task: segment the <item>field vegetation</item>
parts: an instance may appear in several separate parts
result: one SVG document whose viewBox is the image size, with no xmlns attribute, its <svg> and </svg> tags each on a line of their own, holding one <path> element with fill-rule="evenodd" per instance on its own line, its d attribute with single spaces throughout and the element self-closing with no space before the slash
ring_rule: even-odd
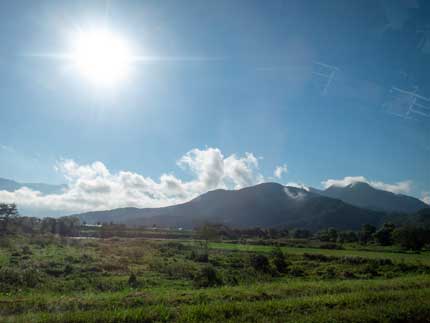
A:
<svg viewBox="0 0 430 323">
<path fill-rule="evenodd" d="M 430 256 L 427 251 L 417 254 L 393 252 L 392 248 L 384 252 L 353 249 L 332 250 L 315 248 L 283 247 L 264 245 L 245 245 L 238 243 L 208 242 L 201 240 L 154 240 L 135 238 L 80 239 L 50 235 L 26 236 L 4 236 L 0 242 L 0 317 L 3 322 L 210 322 L 260 322 L 264 321 L 283 322 L 326 322 L 330 321 L 349 322 L 395 322 L 404 321 L 427 322 L 430 314 Z"/>
<path fill-rule="evenodd" d="M 82 226 L 73 219 L 46 219 L 42 221 L 27 218 L 11 217 L 3 224 L 0 239 L 0 322 L 7 322 L 430 322 L 430 253 L 425 235 L 413 235 L 426 230 L 412 227 L 397 227 L 387 224 L 378 229 L 365 225 L 360 232 L 340 232 L 330 229 L 312 233 L 306 230 L 233 229 L 220 225 L 204 225 L 194 230 L 166 230 L 155 228 L 128 228 L 118 225 Z"/>
</svg>

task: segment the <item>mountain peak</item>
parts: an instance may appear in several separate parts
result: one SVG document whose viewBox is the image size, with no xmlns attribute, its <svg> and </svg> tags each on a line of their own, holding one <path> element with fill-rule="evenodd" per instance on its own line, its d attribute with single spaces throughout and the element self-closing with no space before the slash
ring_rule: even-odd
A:
<svg viewBox="0 0 430 323">
<path fill-rule="evenodd" d="M 365 182 L 363 182 L 357 181 L 352 183 L 347 186 L 348 188 L 361 189 L 376 189 L 373 187 L 369 184 Z"/>
<path fill-rule="evenodd" d="M 334 186 L 334 184 L 319 194 L 329 197 L 339 199 L 345 202 L 359 207 L 372 209 L 374 210 L 392 212 L 401 212 L 412 213 L 417 211 L 426 207 L 426 204 L 416 198 L 404 195 L 397 194 L 372 187 L 371 185 L 365 182 L 355 182 L 345 186 Z"/>
</svg>

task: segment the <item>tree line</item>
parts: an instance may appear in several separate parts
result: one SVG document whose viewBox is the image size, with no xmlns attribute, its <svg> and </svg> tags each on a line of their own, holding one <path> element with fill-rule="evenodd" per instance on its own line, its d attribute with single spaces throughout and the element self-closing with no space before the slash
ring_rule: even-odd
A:
<svg viewBox="0 0 430 323">
<path fill-rule="evenodd" d="M 230 240 L 255 239 L 270 240 L 318 240 L 322 242 L 335 244 L 354 243 L 365 245 L 374 244 L 384 246 L 398 245 L 404 249 L 413 250 L 420 250 L 427 245 L 430 246 L 430 226 L 412 223 L 397 225 L 387 222 L 378 228 L 370 224 L 363 225 L 360 230 L 338 230 L 334 228 L 325 229 L 315 232 L 306 229 L 296 228 L 289 229 L 285 228 L 278 229 L 274 228 L 248 228 L 244 229 L 236 228 L 231 228 L 222 224 L 213 224 L 207 223 L 200 226 L 196 229 L 198 236 L 207 243 L 211 240 L 225 239 Z"/>
<path fill-rule="evenodd" d="M 0 203 L 0 235 L 21 233 L 32 234 L 43 234 L 47 233 L 56 234 L 63 236 L 78 236 L 80 231 L 80 222 L 78 217 L 65 217 L 55 218 L 47 217 L 42 219 L 33 217 L 20 216 L 16 204 L 12 203 L 13 204 Z"/>
</svg>

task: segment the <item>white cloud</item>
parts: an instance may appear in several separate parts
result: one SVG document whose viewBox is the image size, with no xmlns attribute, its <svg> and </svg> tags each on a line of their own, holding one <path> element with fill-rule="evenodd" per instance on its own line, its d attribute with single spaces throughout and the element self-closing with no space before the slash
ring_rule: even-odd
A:
<svg viewBox="0 0 430 323">
<path fill-rule="evenodd" d="M 258 171 L 259 166 L 258 163 L 258 159 L 251 153 L 246 153 L 244 157 L 239 158 L 234 154 L 230 156 L 224 160 L 225 169 L 224 174 L 224 178 L 227 183 L 233 183 L 235 189 L 237 189 L 256 184 L 264 182 L 264 178 Z"/>
<path fill-rule="evenodd" d="M 394 184 L 389 184 L 378 181 L 372 181 L 371 180 L 370 185 L 376 188 L 392 192 L 398 194 L 405 193 L 409 193 L 411 190 L 412 182 L 408 180 L 404 181 L 398 182 Z"/>
<path fill-rule="evenodd" d="M 309 187 L 303 184 L 294 182 L 289 182 L 284 186 L 291 187 L 299 188 L 304 190 L 309 191 Z"/>
<path fill-rule="evenodd" d="M 286 188 L 285 186 L 284 191 L 289 198 L 296 200 L 302 200 L 306 197 L 306 193 L 305 193 L 302 191 L 294 191 L 290 190 L 287 186 Z"/>
<path fill-rule="evenodd" d="M 368 184 L 375 188 L 392 192 L 397 194 L 404 193 L 409 193 L 411 190 L 412 182 L 408 180 L 399 182 L 392 184 L 385 183 L 380 181 L 371 181 L 362 176 L 348 176 L 341 179 L 329 179 L 325 181 L 321 182 L 325 189 L 331 186 L 335 186 L 344 187 L 357 182 L 363 182 Z"/>
<path fill-rule="evenodd" d="M 283 165 L 277 166 L 274 171 L 274 176 L 279 179 L 280 179 L 285 172 L 285 175 L 288 171 L 287 163 Z"/>
<path fill-rule="evenodd" d="M 190 186 L 199 191 L 211 190 L 217 188 L 221 185 L 224 174 L 224 157 L 220 150 L 216 148 L 209 148 L 205 150 L 193 149 L 183 156 L 177 163 L 181 167 L 184 169 L 188 169 L 198 177 L 187 185 Z"/>
<path fill-rule="evenodd" d="M 423 202 L 429 205 L 430 205 L 430 192 L 426 191 L 428 192 L 422 192 L 421 199 Z"/>
<path fill-rule="evenodd" d="M 219 188 L 239 188 L 263 182 L 264 178 L 259 171 L 258 159 L 251 153 L 247 153 L 243 156 L 231 155 L 225 158 L 218 148 L 209 148 L 205 150 L 194 149 L 185 154 L 177 163 L 182 169 L 192 172 L 193 178 L 189 181 L 183 181 L 171 173 L 162 174 L 158 180 L 153 179 L 134 172 L 122 171 L 111 173 L 103 163 L 99 161 L 85 165 L 80 165 L 72 160 L 63 160 L 57 164 L 55 168 L 58 172 L 62 173 L 68 184 L 66 189 L 60 194 L 43 195 L 43 194 L 25 187 L 13 192 L 0 191 L 0 201 L 8 203 L 16 202 L 20 208 L 29 209 L 66 212 L 70 213 L 97 210 L 102 210 L 128 206 L 141 207 L 157 207 L 170 205 L 187 201 L 207 191 Z"/>
</svg>

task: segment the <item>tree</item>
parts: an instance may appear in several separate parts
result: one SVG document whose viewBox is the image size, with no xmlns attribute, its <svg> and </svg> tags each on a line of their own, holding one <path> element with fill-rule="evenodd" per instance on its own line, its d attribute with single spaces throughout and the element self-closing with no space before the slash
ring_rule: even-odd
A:
<svg viewBox="0 0 430 323">
<path fill-rule="evenodd" d="M 62 236 L 74 236 L 79 235 L 80 223 L 80 222 L 79 218 L 75 217 L 68 216 L 66 217 L 62 217 L 57 219 L 56 222 L 56 233 L 57 233 Z"/>
<path fill-rule="evenodd" d="M 361 243 L 366 244 L 370 241 L 371 241 L 373 235 L 376 231 L 376 228 L 372 225 L 368 224 L 364 224 L 366 225 L 363 225 L 361 230 L 359 234 L 359 239 Z"/>
<path fill-rule="evenodd" d="M 42 233 L 53 233 L 54 235 L 56 228 L 56 219 L 48 217 L 47 217 L 42 220 L 41 229 Z"/>
<path fill-rule="evenodd" d="M 19 211 L 18 213 L 17 207 L 15 203 L 9 204 L 4 203 L 0 203 L 0 219 L 2 223 L 2 232 L 7 232 L 8 230 L 8 226 L 10 222 L 10 220 L 19 216 Z"/>
<path fill-rule="evenodd" d="M 215 226 L 207 223 L 205 223 L 197 229 L 197 234 L 199 238 L 204 240 L 205 242 L 205 246 L 206 252 L 208 249 L 209 241 L 217 239 L 219 236 L 218 231 Z"/>
<path fill-rule="evenodd" d="M 389 223 L 384 223 L 383 227 L 376 231 L 374 235 L 375 240 L 381 245 L 385 246 L 392 245 L 393 241 L 392 236 L 393 231 L 395 230 L 395 226 L 393 224 Z"/>
<path fill-rule="evenodd" d="M 329 241 L 332 242 L 336 242 L 338 237 L 338 233 L 336 229 L 332 228 L 329 228 L 327 232 L 328 233 Z"/>
<path fill-rule="evenodd" d="M 396 243 L 400 244 L 400 246 L 406 249 L 415 250 L 421 250 L 424 245 L 429 242 L 430 236 L 429 238 L 430 231 L 419 227 L 411 226 L 404 226 L 399 228 L 398 228 L 393 231 L 393 238 Z"/>
<path fill-rule="evenodd" d="M 329 238 L 327 230 L 322 230 L 317 233 L 317 235 L 318 239 L 323 242 L 328 242 L 329 240 Z"/>
<path fill-rule="evenodd" d="M 358 237 L 356 233 L 353 231 L 340 231 L 338 235 L 338 242 L 343 243 L 353 242 L 357 242 L 358 241 Z"/>
<path fill-rule="evenodd" d="M 311 232 L 309 230 L 303 229 L 294 229 L 292 233 L 292 237 L 298 239 L 306 239 L 310 237 L 311 237 Z"/>
<path fill-rule="evenodd" d="M 329 228 L 328 230 L 323 230 L 318 233 L 318 237 L 320 241 L 327 242 L 336 242 L 338 238 L 338 234 L 337 230 L 333 228 Z"/>
</svg>

